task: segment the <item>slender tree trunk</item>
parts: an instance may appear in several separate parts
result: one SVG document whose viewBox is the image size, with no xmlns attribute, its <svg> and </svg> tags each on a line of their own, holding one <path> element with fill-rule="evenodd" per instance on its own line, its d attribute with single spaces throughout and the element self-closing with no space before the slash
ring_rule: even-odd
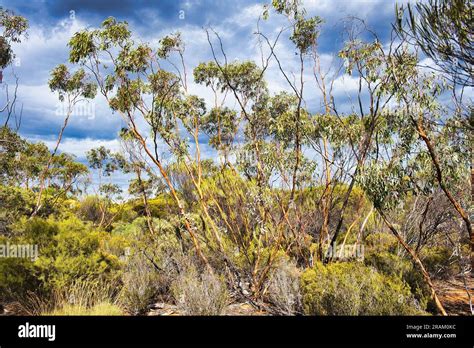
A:
<svg viewBox="0 0 474 348">
<path fill-rule="evenodd" d="M 337 239 L 341 230 L 344 219 L 344 215 L 348 205 L 349 199 L 356 182 L 356 179 L 364 164 L 371 142 L 374 130 L 375 124 L 375 116 L 372 115 L 370 130 L 359 149 L 360 157 L 358 158 L 356 168 L 345 195 L 340 215 L 336 229 L 334 234 L 331 240 L 330 247 L 327 252 L 325 257 L 323 263 L 326 264 L 331 260 L 332 256 L 330 252 L 334 249 Z"/>
<path fill-rule="evenodd" d="M 323 219 L 319 241 L 319 256 L 322 261 L 324 257 L 323 252 L 323 246 L 329 237 L 329 220 L 331 197 L 329 187 L 331 183 L 331 174 L 328 151 L 328 142 L 326 137 L 322 137 L 323 145 L 325 172 L 325 188 L 322 199 L 323 205 L 322 209 Z M 322 74 L 319 57 L 316 52 L 314 47 L 315 63 L 314 74 L 318 82 L 317 73 L 320 77 L 320 83 L 316 83 L 321 91 L 325 108 L 326 115 L 329 116 L 331 112 L 330 102 L 329 100 L 331 96 L 327 93 L 325 76 Z"/>
<path fill-rule="evenodd" d="M 413 119 L 412 120 L 415 124 L 418 133 L 426 145 L 433 164 L 435 166 L 436 176 L 438 183 L 448 199 L 451 203 L 454 208 L 458 213 L 461 217 L 465 224 L 468 233 L 470 245 L 470 255 L 471 269 L 474 269 L 474 234 L 473 227 L 467 212 L 466 212 L 447 187 L 445 183 L 445 180 L 442 172 L 440 163 L 434 146 L 431 140 L 426 133 L 422 123 L 421 118 L 417 121 Z M 472 177 L 473 173 L 471 169 L 471 190 L 472 188 Z"/>
<path fill-rule="evenodd" d="M 138 131 L 134 122 L 129 118 L 132 124 L 132 130 L 136 138 L 140 143 L 148 156 L 158 168 L 167 185 L 170 190 L 171 195 L 175 201 L 178 206 L 179 211 L 180 215 L 184 218 L 184 225 L 190 236 L 196 249 L 197 254 L 201 258 L 208 269 L 210 273 L 214 273 L 212 268 L 209 263 L 208 259 L 206 257 L 203 253 L 200 246 L 196 235 L 188 219 L 180 198 L 179 198 L 177 193 L 172 183 L 161 162 L 152 154 L 145 141 L 145 140 Z"/>
<path fill-rule="evenodd" d="M 346 192 L 341 210 L 340 216 L 336 228 L 335 232 L 331 240 L 329 248 L 323 261 L 324 265 L 325 264 L 329 263 L 333 256 L 331 251 L 333 251 L 338 237 L 341 230 L 344 219 L 344 215 L 348 205 L 349 199 L 355 184 L 355 179 L 358 174 L 360 170 L 360 166 L 362 165 L 362 161 L 359 161 L 355 171 L 352 179 Z"/>
<path fill-rule="evenodd" d="M 369 212 L 363 221 L 362 225 L 360 226 L 354 247 L 354 252 L 355 252 L 357 245 L 361 243 L 360 242 L 363 236 L 363 232 L 368 221 L 370 217 L 373 213 L 374 209 L 374 207 L 372 206 Z"/>
<path fill-rule="evenodd" d="M 324 161 L 325 165 L 325 188 L 323 193 L 322 202 L 322 210 L 323 220 L 319 240 L 319 256 L 322 261 L 324 257 L 323 252 L 324 248 L 323 247 L 329 237 L 329 231 L 328 227 L 329 223 L 329 216 L 331 196 L 329 193 L 330 191 L 329 187 L 331 182 L 330 170 L 328 158 L 327 139 L 323 138 Z M 327 108 L 327 112 L 329 112 L 328 107 Z"/>
<path fill-rule="evenodd" d="M 358 216 L 349 227 L 345 235 L 341 247 L 340 245 L 340 249 L 339 256 L 338 254 L 339 259 L 343 258 L 344 254 L 344 250 L 347 239 L 350 234 L 350 233 L 357 222 L 358 220 Z"/>
<path fill-rule="evenodd" d="M 292 179 L 292 183 L 291 194 L 289 202 L 291 203 L 294 199 L 297 183 L 297 177 L 300 164 L 301 150 L 301 112 L 303 97 L 304 83 L 303 78 L 304 66 L 303 55 L 300 51 L 300 81 L 301 85 L 299 95 L 297 95 L 298 99 L 298 104 L 295 116 L 296 125 L 295 144 L 295 164 Z"/>
<path fill-rule="evenodd" d="M 431 296 L 435 302 L 436 306 L 442 315 L 446 316 L 447 314 L 442 304 L 437 295 L 429 274 L 426 270 L 422 262 L 419 258 L 416 253 L 404 240 L 392 223 L 388 220 L 386 216 L 381 209 L 377 209 L 377 211 L 382 218 L 384 222 L 397 239 L 399 242 L 410 255 L 415 265 L 417 265 L 422 273 L 423 276 L 431 291 Z"/>
<path fill-rule="evenodd" d="M 47 173 L 57 152 L 65 130 L 68 124 L 68 122 L 72 112 L 72 105 L 69 105 L 68 112 L 65 119 L 62 127 L 59 133 L 54 150 L 49 158 L 47 163 L 40 175 L 40 187 L 37 198 L 36 202 L 35 207 L 30 217 L 31 218 L 35 217 L 38 213 L 42 206 L 41 200 L 45 187 L 45 182 Z"/>
<path fill-rule="evenodd" d="M 106 203 L 102 204 L 99 200 L 99 207 L 101 211 L 101 219 L 98 226 L 98 229 L 100 229 L 103 225 L 105 221 L 107 207 L 106 209 Z"/>
<path fill-rule="evenodd" d="M 149 208 L 148 199 L 143 182 L 141 178 L 140 169 L 137 169 L 136 171 L 138 183 L 142 194 L 142 198 L 143 200 L 145 213 L 148 227 L 151 234 L 154 235 L 155 231 L 153 225 L 153 221 L 150 209 Z"/>
<path fill-rule="evenodd" d="M 189 234 L 198 255 L 204 263 L 211 274 L 215 274 L 208 260 L 202 251 L 195 233 L 190 223 L 181 201 L 168 175 L 159 158 L 155 157 L 147 145 L 145 140 L 137 128 L 133 116 L 120 112 L 122 118 L 130 124 L 132 132 L 134 136 L 142 146 L 146 154 L 157 167 L 159 171 L 166 183 L 170 191 L 171 196 L 178 206 L 179 213 L 183 218 L 185 227 Z M 107 94 L 103 93 L 104 96 L 109 104 L 110 106 L 111 101 Z"/>
</svg>

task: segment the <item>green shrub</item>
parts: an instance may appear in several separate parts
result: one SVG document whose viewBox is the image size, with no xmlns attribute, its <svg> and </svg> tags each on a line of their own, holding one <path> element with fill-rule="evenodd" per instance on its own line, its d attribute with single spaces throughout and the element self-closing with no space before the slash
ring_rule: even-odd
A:
<svg viewBox="0 0 474 348">
<path fill-rule="evenodd" d="M 34 291 L 42 292 L 43 290 L 42 282 L 39 278 L 39 272 L 34 262 L 31 258 L 9 257 L 3 257 L 7 255 L 2 255 L 0 258 L 0 303 L 4 302 L 17 301 L 23 300 L 27 296 L 29 292 Z M 22 241 L 15 237 L 9 238 L 0 235 L 0 245 L 4 246 L 18 244 L 26 244 L 26 241 Z"/>
<path fill-rule="evenodd" d="M 174 201 L 171 196 L 167 195 L 161 195 L 154 198 L 148 200 L 149 209 L 152 216 L 158 218 L 163 219 L 169 217 L 169 215 L 177 214 L 179 213 L 179 209 Z M 137 213 L 144 212 L 144 206 L 142 200 L 138 200 L 133 208 Z"/>
<path fill-rule="evenodd" d="M 458 257 L 454 253 L 453 248 L 449 248 L 444 246 L 433 246 L 421 249 L 420 256 L 425 266 L 429 273 L 435 277 L 439 277 L 441 276 L 447 278 L 461 272 L 459 264 Z"/>
<path fill-rule="evenodd" d="M 7 234 L 9 231 L 9 225 L 23 216 L 29 213 L 33 210 L 35 204 L 34 195 L 31 191 L 16 187 L 0 185 L 0 234 Z"/>
<path fill-rule="evenodd" d="M 28 219 L 25 217 L 20 220 L 15 224 L 13 226 L 15 238 L 20 242 L 37 245 L 41 254 L 47 253 L 56 246 L 55 238 L 59 232 L 59 229 L 54 219 L 45 219 L 36 217 L 32 219 Z"/>
<path fill-rule="evenodd" d="M 117 204 L 113 205 L 110 209 L 110 213 L 114 215 L 114 221 L 113 225 L 115 225 L 120 222 L 130 223 L 134 221 L 139 216 L 133 208 L 133 205 L 128 202 L 127 203 Z"/>
<path fill-rule="evenodd" d="M 388 251 L 393 253 L 396 252 L 398 245 L 398 240 L 392 234 L 386 233 L 376 232 L 378 233 L 373 233 L 367 236 L 365 240 L 366 246 L 367 249 L 376 252 Z"/>
<path fill-rule="evenodd" d="M 79 202 L 76 213 L 81 219 L 95 223 L 99 223 L 101 219 L 102 215 L 100 204 L 100 198 L 97 196 L 88 196 Z"/>
<path fill-rule="evenodd" d="M 38 277 L 34 264 L 31 260 L 18 258 L 0 258 L 0 303 L 8 301 L 21 300 L 25 298 L 30 291 L 40 291 L 42 288 L 42 284 Z"/>
<path fill-rule="evenodd" d="M 305 314 L 312 315 L 407 315 L 422 314 L 423 312 L 415 309 L 413 297 L 408 286 L 399 278 L 386 276 L 371 268 L 358 263 L 332 263 L 326 266 L 318 262 L 314 268 L 305 270 L 301 278 L 301 287 L 303 294 L 303 306 Z"/>
<path fill-rule="evenodd" d="M 73 215 L 64 217 L 60 222 L 51 218 L 47 219 L 38 218 L 30 219 L 23 219 L 14 225 L 14 235 L 18 243 L 38 244 L 39 257 L 34 263 L 30 273 L 35 275 L 42 283 L 44 288 L 50 291 L 66 287 L 79 279 L 92 279 L 113 280 L 119 277 L 120 264 L 119 256 L 110 252 L 106 247 L 116 238 L 108 233 L 95 229 L 91 224 L 85 223 Z"/>
<path fill-rule="evenodd" d="M 139 239 L 143 240 L 145 236 L 148 238 L 147 242 L 150 242 L 149 236 L 150 232 L 148 227 L 146 217 L 139 217 L 128 223 L 127 222 L 117 223 L 114 227 L 112 233 L 116 235 L 120 235 L 128 237 L 132 239 Z M 163 234 L 173 234 L 175 228 L 172 223 L 168 221 L 163 219 L 153 218 L 153 226 L 156 233 L 161 236 Z"/>
<path fill-rule="evenodd" d="M 90 224 L 86 224 L 73 216 L 54 224 L 59 228 L 59 232 L 54 238 L 57 245 L 46 253 L 40 252 L 40 257 L 36 262 L 38 266 L 42 268 L 44 280 L 54 287 L 60 288 L 77 279 L 77 278 L 106 279 L 112 280 L 119 276 L 117 271 L 121 268 L 118 256 L 107 252 L 105 246 L 112 236 L 108 233 L 94 229 Z"/>
<path fill-rule="evenodd" d="M 421 309 L 425 310 L 429 307 L 431 308 L 434 304 L 431 299 L 431 292 L 421 272 L 414 266 L 412 262 L 398 255 L 385 251 L 378 252 L 370 251 L 365 255 L 364 262 L 368 266 L 373 267 L 385 275 L 393 277 L 398 277 L 408 284 L 409 287 L 417 302 L 417 304 Z"/>
<path fill-rule="evenodd" d="M 413 267 L 411 262 L 395 254 L 386 251 L 376 252 L 370 251 L 365 254 L 364 263 L 368 266 L 372 266 L 380 272 L 389 275 L 395 275 L 401 278 L 407 273 L 410 272 Z"/>
</svg>

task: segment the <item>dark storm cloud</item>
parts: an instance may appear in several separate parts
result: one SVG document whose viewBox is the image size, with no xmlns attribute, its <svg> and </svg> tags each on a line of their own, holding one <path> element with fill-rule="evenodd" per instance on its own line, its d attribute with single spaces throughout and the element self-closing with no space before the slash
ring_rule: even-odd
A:
<svg viewBox="0 0 474 348">
<path fill-rule="evenodd" d="M 172 25 L 180 22 L 184 15 L 188 24 L 200 25 L 217 24 L 240 9 L 255 1 L 248 0 L 234 1 L 194 0 L 157 0 L 153 1 L 145 0 L 125 0 L 121 1 L 107 0 L 68 0 L 64 1 L 54 0 L 37 1 L 25 0 L 16 0 L 3 5 L 29 18 L 31 22 L 44 26 L 50 25 L 54 21 L 69 17 L 73 10 L 75 16 L 86 18 L 91 25 L 96 25 L 106 18 L 112 16 L 135 25 L 141 29 L 150 29 L 150 25 L 160 24 L 161 25 Z"/>
</svg>

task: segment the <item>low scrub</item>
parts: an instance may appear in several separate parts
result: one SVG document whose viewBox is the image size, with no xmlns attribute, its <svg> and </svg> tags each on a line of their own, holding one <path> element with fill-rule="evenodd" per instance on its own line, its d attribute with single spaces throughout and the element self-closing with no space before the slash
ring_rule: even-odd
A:
<svg viewBox="0 0 474 348">
<path fill-rule="evenodd" d="M 66 305 L 49 313 L 44 314 L 46 315 L 53 316 L 119 316 L 124 315 L 122 309 L 118 306 L 114 304 L 107 302 L 101 302 L 89 308 L 84 306 L 78 305 Z"/>
<path fill-rule="evenodd" d="M 297 267 L 293 263 L 286 261 L 281 261 L 271 274 L 268 284 L 268 299 L 272 306 L 275 314 L 284 315 L 294 315 L 302 312 L 302 298 L 299 280 L 301 273 Z"/>
<path fill-rule="evenodd" d="M 209 315 L 221 315 L 229 302 L 229 297 L 227 289 L 224 282 L 219 276 L 206 272 L 199 274 L 194 267 L 190 267 L 186 272 L 180 274 L 176 281 L 173 283 L 172 290 L 176 304 L 183 315 L 198 315 L 202 316 Z"/>
<path fill-rule="evenodd" d="M 384 275 L 371 268 L 358 263 L 335 263 L 325 266 L 319 262 L 314 268 L 306 270 L 301 277 L 301 286 L 303 294 L 303 306 L 305 314 L 312 315 L 410 315 L 423 314 L 422 310 L 417 310 L 409 286 L 399 278 Z"/>
</svg>

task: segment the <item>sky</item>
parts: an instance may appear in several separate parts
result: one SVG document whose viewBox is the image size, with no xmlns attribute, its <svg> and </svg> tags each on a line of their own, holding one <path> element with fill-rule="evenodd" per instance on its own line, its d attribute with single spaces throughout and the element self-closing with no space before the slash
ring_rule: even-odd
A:
<svg viewBox="0 0 474 348">
<path fill-rule="evenodd" d="M 210 61 L 212 57 L 204 28 L 211 27 L 219 33 L 229 58 L 242 61 L 248 59 L 261 61 L 255 32 L 257 21 L 266 2 L 247 0 L 166 0 L 144 1 L 124 0 L 120 1 L 104 0 L 0 0 L 1 6 L 27 18 L 29 22 L 28 38 L 13 47 L 17 58 L 14 64 L 4 72 L 4 81 L 0 87 L 0 99 L 3 104 L 7 85 L 13 88 L 13 71 L 19 79 L 18 94 L 18 105 L 23 107 L 20 134 L 30 140 L 45 142 L 51 149 L 54 145 L 64 118 L 56 93 L 51 93 L 47 85 L 51 70 L 59 64 L 68 64 L 68 52 L 67 43 L 73 34 L 81 29 L 98 27 L 103 20 L 110 16 L 128 22 L 135 37 L 142 42 L 157 43 L 161 37 L 179 30 L 186 44 L 185 60 L 189 72 L 200 62 Z M 323 67 L 331 67 L 334 63 L 334 58 L 342 47 L 347 19 L 354 16 L 365 20 L 368 26 L 378 34 L 382 41 L 387 40 L 394 16 L 395 0 L 305 0 L 304 4 L 309 15 L 317 15 L 324 19 L 318 47 Z M 76 155 L 79 161 L 84 161 L 86 150 L 103 145 L 115 150 L 119 150 L 118 132 L 124 125 L 118 115 L 112 113 L 102 98 L 98 97 L 89 104 L 82 105 L 72 117 L 59 150 Z M 342 75 L 335 83 L 334 92 L 336 97 L 348 100 L 357 87 L 354 78 Z M 281 40 L 275 50 L 290 71 L 297 69 L 294 49 L 288 40 Z M 289 89 L 273 61 L 265 76 L 272 93 Z M 286 24 L 283 18 L 272 14 L 269 21 L 262 24 L 262 30 L 273 38 L 281 26 Z M 315 112 L 321 107 L 320 97 L 309 92 L 305 97 L 308 108 Z M 203 87 L 191 83 L 190 92 L 210 101 L 211 93 Z M 202 140 L 204 156 L 213 157 L 213 151 Z M 315 83 L 308 74 L 308 83 Z"/>
</svg>

